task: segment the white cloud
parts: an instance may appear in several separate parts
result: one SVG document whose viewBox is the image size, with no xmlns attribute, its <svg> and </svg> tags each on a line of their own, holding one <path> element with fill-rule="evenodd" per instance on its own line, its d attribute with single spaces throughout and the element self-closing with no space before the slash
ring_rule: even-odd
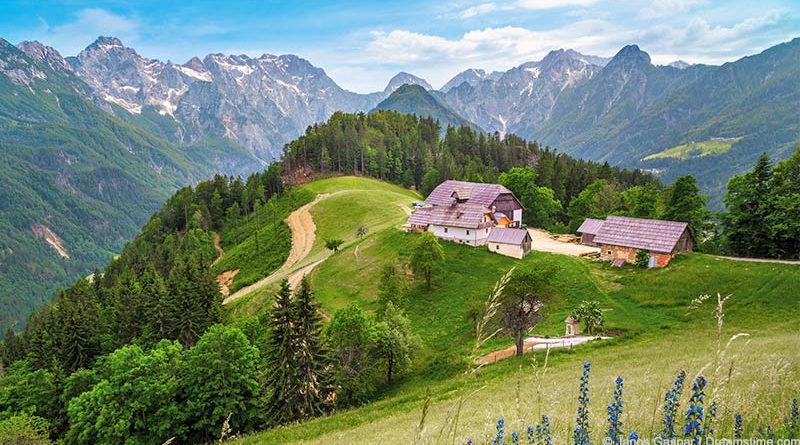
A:
<svg viewBox="0 0 800 445">
<path fill-rule="evenodd" d="M 459 12 L 456 16 L 463 19 L 467 19 L 497 11 L 510 11 L 522 9 L 525 10 L 543 10 L 572 7 L 584 7 L 598 2 L 600 0 L 518 0 L 514 2 L 504 3 L 488 2 L 482 3 L 469 7 Z"/>
<path fill-rule="evenodd" d="M 515 4 L 519 7 L 524 9 L 539 10 L 560 8 L 569 7 L 585 7 L 597 2 L 599 0 L 520 0 Z"/>
<path fill-rule="evenodd" d="M 554 30 L 535 31 L 517 27 L 486 28 L 467 32 L 457 39 L 448 39 L 438 36 L 418 33 L 405 30 L 396 30 L 389 32 L 375 32 L 365 51 L 373 62 L 398 64 L 419 63 L 446 65 L 462 62 L 480 63 L 483 68 L 496 69 L 498 64 L 506 67 L 539 58 L 551 50 L 561 48 L 573 48 L 584 51 L 606 53 L 608 49 L 624 41 L 628 34 L 609 22 L 598 20 L 582 20 Z"/>
<path fill-rule="evenodd" d="M 493 11 L 497 9 L 497 4 L 492 2 L 484 3 L 467 8 L 462 11 L 458 14 L 462 19 L 470 18 L 488 13 Z"/>
<path fill-rule="evenodd" d="M 703 63 L 720 63 L 732 60 L 780 41 L 787 40 L 793 35 L 778 25 L 789 16 L 785 11 L 771 10 L 758 17 L 750 17 L 729 26 L 713 25 L 701 17 L 692 18 L 686 26 L 678 27 L 663 25 L 656 26 L 640 36 L 643 44 L 651 48 L 654 53 L 653 59 L 660 62 L 665 62 L 663 54 L 671 57 L 678 55 L 688 61 Z"/>
<path fill-rule="evenodd" d="M 126 43 L 137 40 L 140 23 L 135 19 L 115 14 L 101 8 L 89 8 L 77 11 L 72 21 L 56 26 L 49 26 L 44 20 L 36 38 L 47 44 L 57 48 L 66 55 L 76 54 L 100 35 L 113 36 L 119 37 Z"/>
<path fill-rule="evenodd" d="M 644 8 L 639 11 L 639 16 L 643 18 L 653 18 L 679 14 L 684 13 L 709 4 L 709 0 L 653 0 Z"/>
</svg>

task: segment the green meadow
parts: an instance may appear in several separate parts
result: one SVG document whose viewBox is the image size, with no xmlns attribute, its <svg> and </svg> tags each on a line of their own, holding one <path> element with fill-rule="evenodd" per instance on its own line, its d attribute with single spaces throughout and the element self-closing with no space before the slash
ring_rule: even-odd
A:
<svg viewBox="0 0 800 445">
<path fill-rule="evenodd" d="M 653 270 L 618 268 L 587 259 L 535 252 L 521 261 L 455 243 L 444 243 L 446 259 L 430 290 L 409 278 L 409 289 L 404 309 L 421 344 L 411 369 L 399 381 L 382 389 L 371 404 L 300 424 L 277 428 L 239 439 L 241 444 L 308 443 L 464 443 L 467 437 L 483 440 L 493 433 L 497 416 L 505 416 L 508 428 L 522 432 L 542 414 L 550 415 L 557 442 L 568 440 L 577 404 L 578 380 L 583 362 L 593 362 L 590 408 L 594 439 L 601 439 L 615 376 L 625 377 L 625 429 L 648 435 L 658 430 L 663 395 L 681 368 L 686 370 L 690 379 L 703 372 L 711 382 L 709 392 L 720 404 L 719 432 L 729 434 L 734 411 L 773 425 L 781 422 L 792 397 L 800 396 L 800 330 L 796 322 L 800 314 L 800 266 L 777 264 L 741 263 L 697 253 L 677 257 L 668 268 Z M 316 247 L 310 256 L 330 255 L 309 276 L 325 316 L 353 302 L 373 311 L 381 267 L 388 262 L 406 263 L 416 236 L 397 229 L 406 216 L 398 205 L 418 198 L 414 193 L 362 178 L 334 178 L 307 184 L 304 191 L 333 194 L 312 209 L 318 235 L 345 239 L 343 250 L 331 255 Z M 509 269 L 524 262 L 558 267 L 556 298 L 548 305 L 545 318 L 531 332 L 549 337 L 563 335 L 563 320 L 581 300 L 599 300 L 606 318 L 606 330 L 615 334 L 613 339 L 593 342 L 567 350 L 539 351 L 478 368 L 472 363 L 475 356 L 512 345 L 508 337 L 499 336 L 477 347 L 472 314 L 486 300 L 497 280 Z M 264 289 L 230 305 L 228 317 L 235 321 L 260 314 L 268 308 L 275 288 Z M 724 324 L 719 337 L 713 311 L 717 292 L 729 297 L 724 308 Z M 691 311 L 691 301 L 706 293 L 714 297 Z M 367 236 L 358 239 L 354 232 L 359 225 L 368 226 Z M 741 333 L 735 340 L 725 347 L 731 337 Z M 717 352 L 719 338 L 724 351 Z M 428 407 L 422 423 L 423 406 Z"/>
<path fill-rule="evenodd" d="M 660 152 L 644 157 L 643 161 L 669 158 L 683 160 L 710 155 L 722 154 L 730 150 L 731 146 L 742 138 L 717 138 L 699 142 L 694 142 L 675 146 Z"/>
</svg>

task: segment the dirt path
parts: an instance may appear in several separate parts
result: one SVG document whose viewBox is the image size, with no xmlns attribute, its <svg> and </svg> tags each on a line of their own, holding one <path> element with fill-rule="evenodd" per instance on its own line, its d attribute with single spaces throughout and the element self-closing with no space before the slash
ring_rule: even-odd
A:
<svg viewBox="0 0 800 445">
<path fill-rule="evenodd" d="M 751 258 L 739 257 L 719 256 L 715 256 L 716 258 L 734 261 L 746 262 L 763 263 L 785 264 L 792 265 L 796 265 L 800 266 L 800 261 L 796 260 L 785 260 L 773 259 Z"/>
<path fill-rule="evenodd" d="M 211 267 L 215 266 L 220 260 L 224 257 L 225 253 L 221 246 L 221 237 L 219 232 L 215 232 L 214 242 L 214 246 L 215 250 L 218 252 L 218 257 L 211 263 Z"/>
<path fill-rule="evenodd" d="M 313 201 L 292 212 L 286 220 L 292 234 L 292 244 L 288 258 L 280 268 L 268 276 L 252 284 L 237 291 L 224 299 L 223 304 L 226 304 L 265 286 L 273 282 L 279 277 L 284 276 L 286 272 L 309 254 L 313 246 L 316 236 L 316 228 L 309 210 L 320 201 L 331 195 L 326 193 L 317 195 Z M 306 267 L 289 275 L 290 285 L 293 277 L 297 284 L 312 268 Z M 305 271 L 298 278 L 297 273 Z M 315 263 L 311 266 L 315 266 L 319 263 Z"/>
<path fill-rule="evenodd" d="M 541 350 L 559 348 L 572 348 L 583 343 L 596 340 L 605 340 L 611 337 L 589 336 L 575 336 L 577 337 L 555 338 L 551 338 L 529 337 L 524 340 L 524 353 L 536 350 Z M 493 352 L 478 358 L 474 361 L 478 365 L 484 365 L 493 363 L 515 355 L 517 349 L 513 346 Z"/>
<path fill-rule="evenodd" d="M 600 252 L 599 248 L 573 243 L 558 241 L 552 238 L 550 233 L 543 230 L 530 228 L 528 231 L 532 239 L 532 249 L 534 250 L 566 255 L 577 256 L 584 256 Z"/>
</svg>

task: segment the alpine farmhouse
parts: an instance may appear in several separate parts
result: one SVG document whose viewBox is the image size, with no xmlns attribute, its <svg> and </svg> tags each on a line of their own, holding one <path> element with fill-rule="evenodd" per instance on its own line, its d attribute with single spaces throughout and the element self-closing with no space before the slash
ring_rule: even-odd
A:
<svg viewBox="0 0 800 445">
<path fill-rule="evenodd" d="M 415 232 L 428 231 L 443 239 L 475 247 L 484 246 L 492 240 L 495 252 L 519 258 L 527 255 L 531 247 L 531 239 L 526 230 L 521 229 L 523 208 L 520 202 L 508 188 L 498 184 L 489 184 L 447 180 L 435 188 L 426 199 L 424 206 L 420 206 L 410 215 L 406 229 Z"/>
</svg>

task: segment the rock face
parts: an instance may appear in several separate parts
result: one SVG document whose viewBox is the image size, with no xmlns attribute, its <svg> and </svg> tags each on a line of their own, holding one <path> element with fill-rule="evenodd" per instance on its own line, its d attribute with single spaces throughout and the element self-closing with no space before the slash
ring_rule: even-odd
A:
<svg viewBox="0 0 800 445">
<path fill-rule="evenodd" d="M 385 96 L 380 94 L 362 95 L 343 90 L 321 70 L 302 58 L 292 55 L 277 56 L 265 54 L 255 59 L 244 55 L 209 54 L 201 60 L 196 57 L 181 65 L 145 58 L 113 37 L 101 37 L 68 62 L 76 75 L 89 84 L 103 100 L 116 105 L 133 114 L 145 114 L 149 111 L 171 118 L 177 123 L 172 140 L 184 144 L 190 144 L 207 137 L 224 137 L 244 146 L 261 159 L 268 161 L 277 158 L 283 145 L 301 133 L 309 124 L 326 120 L 334 111 L 362 111 L 370 109 Z"/>
<path fill-rule="evenodd" d="M 383 92 L 384 97 L 388 97 L 392 93 L 400 87 L 407 84 L 414 85 L 418 85 L 422 87 L 426 90 L 433 90 L 433 87 L 425 80 L 414 75 L 404 72 L 400 72 L 391 79 L 390 80 Z"/>
<path fill-rule="evenodd" d="M 469 70 L 461 73 L 447 83 L 443 89 L 447 103 L 466 119 L 478 125 L 489 132 L 531 134 L 541 124 L 549 118 L 553 108 L 562 92 L 569 87 L 576 85 L 594 76 L 603 69 L 603 59 L 595 56 L 586 56 L 571 50 L 558 50 L 550 52 L 539 62 L 528 62 L 505 72 L 488 74 L 481 70 Z"/>
</svg>

